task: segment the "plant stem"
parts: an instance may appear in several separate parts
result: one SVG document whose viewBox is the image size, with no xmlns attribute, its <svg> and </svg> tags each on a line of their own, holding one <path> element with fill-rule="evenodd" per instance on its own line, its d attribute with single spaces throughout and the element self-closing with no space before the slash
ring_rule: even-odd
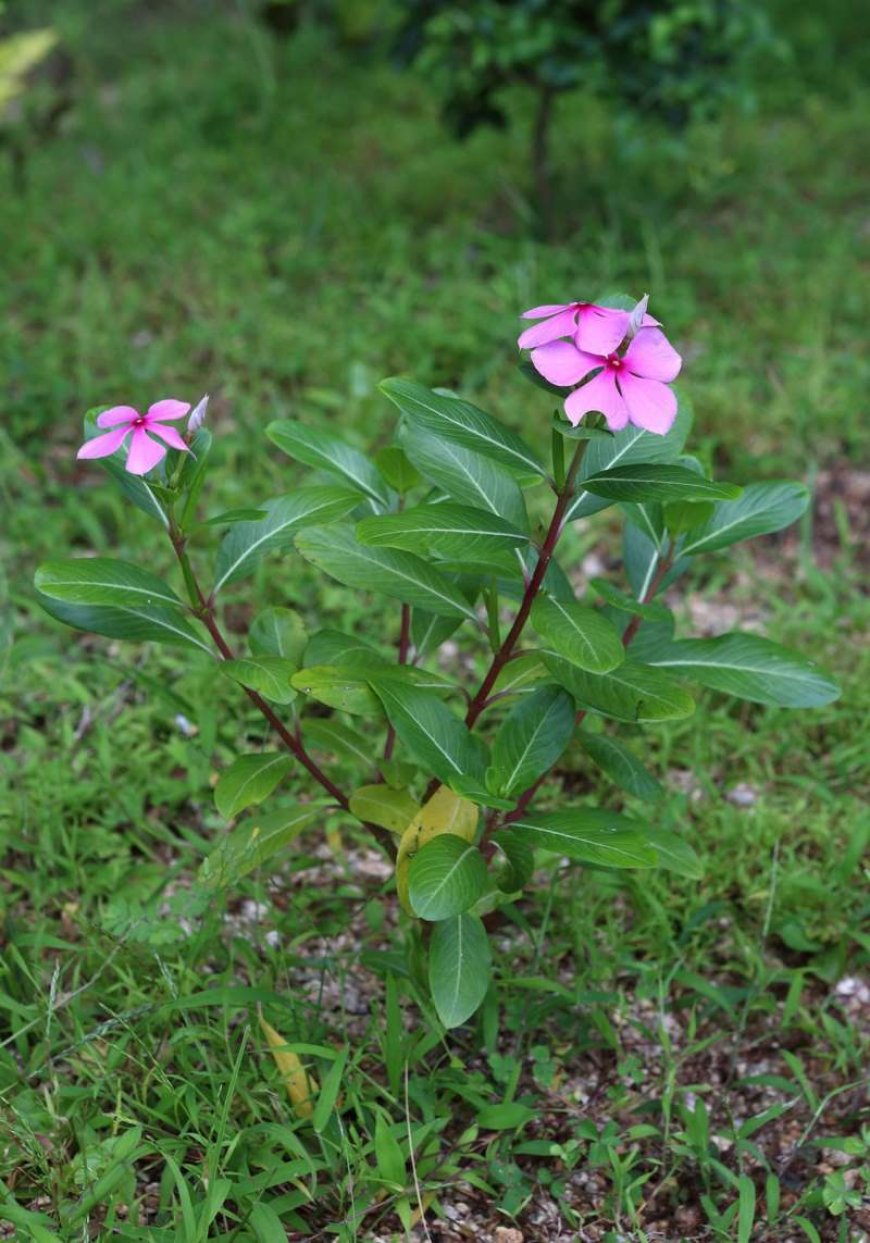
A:
<svg viewBox="0 0 870 1243">
<path fill-rule="evenodd" d="M 581 441 L 575 451 L 563 484 L 559 492 L 549 527 L 540 550 L 537 563 L 525 590 L 520 606 L 510 630 L 495 654 L 478 691 L 468 708 L 465 720 L 467 727 L 472 727 L 486 706 L 490 693 L 502 670 L 512 656 L 514 649 L 522 634 L 533 604 L 542 584 L 560 536 L 565 512 L 573 494 L 573 487 L 587 443 Z"/>
<path fill-rule="evenodd" d="M 538 88 L 537 104 L 531 138 L 531 158 L 533 187 L 538 207 L 538 233 L 545 240 L 549 240 L 553 230 L 553 192 L 550 163 L 549 142 L 555 92 L 551 86 L 540 84 Z"/>
<path fill-rule="evenodd" d="M 502 819 L 502 824 L 509 824 L 521 819 L 542 784 L 550 774 L 549 770 L 520 795 L 513 810 L 507 813 Z M 673 543 L 661 559 L 649 587 L 640 602 L 647 605 L 653 600 L 673 564 L 674 556 Z M 623 647 L 628 648 L 636 635 L 643 619 L 640 615 L 633 615 L 622 636 Z M 575 717 L 575 728 L 581 724 L 587 714 L 587 709 L 579 709 Z M 495 822 L 489 830 L 487 836 L 499 826 Z"/>
<path fill-rule="evenodd" d="M 642 604 L 648 604 L 653 600 L 673 564 L 674 556 L 673 541 L 670 546 L 660 560 L 653 578 L 641 601 Z M 634 638 L 643 620 L 640 615 L 634 614 L 631 619 L 622 636 L 623 645 L 627 648 Z"/>
<path fill-rule="evenodd" d="M 411 607 L 403 603 L 401 614 L 401 623 L 398 647 L 398 664 L 403 666 L 407 663 L 410 646 Z M 394 727 L 390 724 L 388 731 L 384 748 L 383 759 L 391 760 L 394 751 L 396 736 Z"/>
<path fill-rule="evenodd" d="M 187 554 L 185 537 L 171 518 L 169 535 L 187 587 L 193 611 L 206 627 L 222 660 L 234 660 L 234 653 L 221 630 L 216 617 L 213 602 L 203 593 Z M 243 686 L 244 691 L 291 753 L 344 811 L 349 810 L 349 800 L 309 754 L 300 738 L 294 735 L 284 724 L 266 700 L 254 690 Z M 390 853 L 394 854 L 394 843 L 389 831 L 368 823 L 367 828 Z"/>
</svg>

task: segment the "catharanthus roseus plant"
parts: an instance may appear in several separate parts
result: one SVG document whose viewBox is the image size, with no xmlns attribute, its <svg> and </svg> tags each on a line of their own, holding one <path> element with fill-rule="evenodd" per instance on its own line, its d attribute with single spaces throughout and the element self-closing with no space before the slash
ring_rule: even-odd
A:
<svg viewBox="0 0 870 1243">
<path fill-rule="evenodd" d="M 500 906 L 515 902 L 547 854 L 597 868 L 662 868 L 697 876 L 698 858 L 678 825 L 659 822 L 660 786 L 643 763 L 638 729 L 691 715 L 698 686 L 763 704 L 808 708 L 830 702 L 838 689 L 811 661 L 755 633 L 699 638 L 678 634 L 669 590 L 701 555 L 792 524 L 808 505 L 805 487 L 784 481 L 740 487 L 712 480 L 685 448 L 691 417 L 672 386 L 682 360 L 645 304 L 613 299 L 607 306 L 581 301 L 534 307 L 518 344 L 531 351 L 521 369 L 552 396 L 524 395 L 522 434 L 455 396 L 394 377 L 380 387 L 399 415 L 395 438 L 369 458 L 333 429 L 294 419 L 275 421 L 264 430 L 271 443 L 314 475 L 301 479 L 290 464 L 284 493 L 205 520 L 200 513 L 212 439 L 201 402 L 181 432 L 166 426 L 189 413 L 184 403 L 164 398 L 141 415 L 124 405 L 88 418 L 83 458 L 100 458 L 131 501 L 155 519 L 178 564 L 175 586 L 137 564 L 100 557 L 53 561 L 40 567 L 35 582 L 46 611 L 72 626 L 110 636 L 182 645 L 197 659 L 214 661 L 265 718 L 269 743 L 240 755 L 218 780 L 214 801 L 228 828 L 202 868 L 203 884 L 226 887 L 255 867 L 268 867 L 297 834 L 321 832 L 336 813 L 376 841 L 394 863 L 396 899 L 408 918 L 411 979 L 426 976 L 437 1013 L 448 1028 L 469 1019 L 490 987 L 491 955 L 485 920 Z M 343 631 L 309 599 L 275 598 L 253 618 L 244 644 L 229 640 L 222 616 L 264 557 L 309 566 L 361 596 L 373 621 L 354 634 Z M 543 799 L 543 784 L 572 744 L 619 789 L 649 805 L 645 817 L 579 799 Z M 580 584 L 565 533 L 605 512 L 606 529 L 624 524 L 620 577 Z M 202 552 L 210 532 L 220 539 L 213 557 Z"/>
</svg>

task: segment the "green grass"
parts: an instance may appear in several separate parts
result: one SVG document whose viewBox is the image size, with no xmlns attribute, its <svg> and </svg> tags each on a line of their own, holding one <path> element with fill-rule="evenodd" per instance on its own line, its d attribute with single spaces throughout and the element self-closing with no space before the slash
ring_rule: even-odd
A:
<svg viewBox="0 0 870 1243">
<path fill-rule="evenodd" d="M 715 558 L 688 590 L 762 619 L 766 632 L 811 654 L 843 680 L 844 698 L 824 710 L 797 715 L 704 697 L 696 716 L 650 734 L 648 764 L 668 781 L 661 819 L 687 831 L 705 863 L 701 882 L 547 870 L 495 938 L 501 1002 L 487 1001 L 478 1026 L 442 1041 L 399 951 L 390 881 L 350 826 L 334 817 L 288 854 L 274 874 L 252 875 L 231 893 L 204 891 L 195 873 L 223 826 L 208 788 L 244 738 L 256 746 L 263 727 L 199 662 L 63 632 L 41 616 L 28 585 L 36 562 L 70 549 L 146 556 L 159 573 L 170 566 L 145 517 L 122 506 L 98 471 L 73 465 L 83 410 L 97 403 L 212 393 L 219 462 L 209 512 L 287 488 L 285 465 L 267 459 L 260 429 L 277 413 L 327 419 L 361 442 L 387 434 L 391 417 L 373 385 L 396 370 L 459 388 L 526 430 L 537 407 L 514 375 L 516 312 L 579 290 L 644 289 L 687 357 L 684 385 L 696 409 L 695 443 L 739 481 L 858 464 L 866 447 L 865 307 L 856 256 L 865 228 L 866 96 L 839 83 L 836 99 L 810 92 L 783 111 L 727 120 L 689 134 L 686 146 L 588 104 L 561 108 L 558 153 L 565 235 L 552 246 L 529 241 L 522 131 L 449 144 L 425 87 L 310 31 L 280 47 L 237 16 L 134 18 L 122 7 L 95 23 L 84 5 L 56 6 L 78 70 L 77 103 L 56 137 L 29 152 L 24 188 L 0 165 L 4 403 L 2 542 L 15 638 L 1 688 L 3 957 L 0 963 L 0 1208 L 20 1237 L 225 1238 L 402 1238 L 422 1200 L 432 1221 L 466 1202 L 479 1230 L 517 1221 L 533 1239 L 595 1228 L 617 1237 L 747 1238 L 774 1238 L 858 1239 L 837 1196 L 860 1194 L 868 1147 L 859 1098 L 867 1025 L 843 983 L 866 971 L 866 768 L 860 731 L 868 709 L 867 608 L 859 596 L 861 512 L 838 510 L 839 526 Z M 295 1118 L 257 1022 L 257 1006 L 342 1101 L 312 1124 Z M 255 579 L 257 602 L 296 596 L 312 617 L 311 575 L 274 562 Z M 366 604 L 330 587 L 325 603 L 332 621 L 367 627 Z M 563 776 L 571 791 L 606 798 L 577 755 Z M 578 551 L 609 548 L 607 524 L 578 539 Z M 755 801 L 740 806 L 727 796 L 743 785 Z M 328 1075 L 339 1051 L 348 1055 L 339 1080 Z"/>
</svg>

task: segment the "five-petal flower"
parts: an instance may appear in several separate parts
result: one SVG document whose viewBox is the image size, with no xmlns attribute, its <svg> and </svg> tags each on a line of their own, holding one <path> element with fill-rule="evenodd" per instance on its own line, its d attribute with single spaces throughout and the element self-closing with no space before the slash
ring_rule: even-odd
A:
<svg viewBox="0 0 870 1243">
<path fill-rule="evenodd" d="M 603 307 L 593 303 L 576 302 L 569 304 L 543 305 L 524 312 L 522 318 L 543 320 L 521 334 L 517 342 L 520 349 L 533 349 L 564 337 L 571 337 L 578 349 L 597 354 L 606 355 L 616 351 L 625 337 L 630 325 L 631 312 Z"/>
<path fill-rule="evenodd" d="M 561 387 L 569 387 L 587 381 L 568 395 L 565 401 L 565 413 L 575 427 L 587 412 L 600 411 L 604 416 L 611 431 L 619 431 L 629 423 L 657 434 L 666 434 L 677 414 L 677 398 L 668 385 L 679 373 L 683 360 L 658 327 L 643 327 L 637 332 L 622 357 L 613 351 L 605 355 L 578 349 L 572 341 L 554 340 L 533 350 L 531 357 L 536 370 L 550 382 Z"/>
<path fill-rule="evenodd" d="M 118 450 L 129 434 L 130 440 L 125 466 L 128 471 L 137 475 L 144 475 L 159 463 L 167 452 L 167 446 L 186 453 L 189 449 L 177 430 L 164 424 L 184 418 L 190 409 L 190 404 L 173 399 L 163 399 L 151 405 L 144 416 L 130 406 L 117 406 L 102 412 L 96 419 L 97 427 L 112 429 L 87 441 L 77 452 L 78 459 L 93 459 L 109 456 Z"/>
</svg>

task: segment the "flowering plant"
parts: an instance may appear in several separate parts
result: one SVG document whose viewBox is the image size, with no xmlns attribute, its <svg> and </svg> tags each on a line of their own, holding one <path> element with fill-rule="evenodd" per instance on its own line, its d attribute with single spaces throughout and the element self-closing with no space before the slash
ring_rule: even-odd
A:
<svg viewBox="0 0 870 1243">
<path fill-rule="evenodd" d="M 486 918 L 521 895 L 540 851 L 595 868 L 663 868 L 697 876 L 699 860 L 683 834 L 654 822 L 661 788 L 628 742 L 640 728 L 692 714 L 694 685 L 764 704 L 811 708 L 836 698 L 838 688 L 813 662 L 753 633 L 704 638 L 675 637 L 675 616 L 660 596 L 702 555 L 793 523 L 807 507 L 808 491 L 795 482 L 755 483 L 744 489 L 710 479 L 699 461 L 683 452 L 691 417 L 672 387 L 682 361 L 644 301 L 537 306 L 518 344 L 532 352 L 522 371 L 564 405 L 547 430 L 548 460 L 526 437 L 455 395 L 395 377 L 380 387 L 400 415 L 395 439 L 370 457 L 330 430 L 290 418 L 267 426 L 269 441 L 316 476 L 280 495 L 202 522 L 197 515 L 212 443 L 203 401 L 190 416 L 184 437 L 174 427 L 190 410 L 178 400 L 159 400 L 143 415 L 125 405 L 89 417 L 81 458 L 100 458 L 130 499 L 162 528 L 180 568 L 180 591 L 139 564 L 99 557 L 54 561 L 39 567 L 35 583 L 46 611 L 72 626 L 115 637 L 175 644 L 216 663 L 267 720 L 273 744 L 239 756 L 217 781 L 214 801 L 231 828 L 203 864 L 203 883 L 222 887 L 271 862 L 303 829 L 315 829 L 335 813 L 369 833 L 394 863 L 397 898 L 409 918 L 412 979 L 424 971 L 438 1015 L 447 1028 L 468 1020 L 487 993 L 492 968 Z M 315 622 L 309 601 L 274 601 L 252 620 L 243 653 L 230 646 L 221 618 L 224 601 L 269 556 L 301 557 L 328 578 L 360 593 L 395 602 L 382 624 L 353 635 Z M 539 789 L 572 742 L 623 792 L 650 805 L 647 818 L 581 802 L 539 807 Z M 566 530 L 603 512 L 623 522 L 622 583 L 594 578 L 580 588 L 575 566 L 557 557 Z M 191 536 L 225 528 L 208 572 L 191 557 Z M 294 779 L 292 799 L 278 788 Z"/>
</svg>

